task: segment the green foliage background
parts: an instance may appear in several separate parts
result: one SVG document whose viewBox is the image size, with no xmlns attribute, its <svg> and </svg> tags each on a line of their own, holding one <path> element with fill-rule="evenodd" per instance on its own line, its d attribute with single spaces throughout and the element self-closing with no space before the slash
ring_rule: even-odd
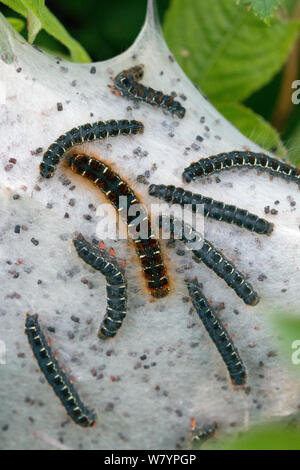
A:
<svg viewBox="0 0 300 470">
<path fill-rule="evenodd" d="M 271 124 L 281 90 L 283 66 L 299 33 L 299 20 L 292 19 L 292 14 L 300 0 L 215 0 L 211 2 L 204 0 L 156 0 L 167 41 L 178 61 L 191 79 L 200 86 L 220 112 L 246 135 L 259 144 L 281 157 L 287 156 L 293 163 L 300 164 L 298 148 L 300 141 L 300 106 L 296 106 L 287 117 L 279 133 Z M 49 52 L 67 59 L 82 62 L 105 60 L 122 52 L 133 42 L 143 24 L 147 0 L 67 0 L 63 2 L 56 0 L 28 0 L 1 0 L 0 9 L 10 20 L 13 25 L 29 42 L 33 42 Z"/>
<path fill-rule="evenodd" d="M 296 164 L 300 165 L 300 105 L 294 105 L 285 117 L 279 133 L 271 124 L 283 86 L 283 70 L 292 49 L 299 42 L 300 20 L 300 0 L 157 0 L 159 13 L 168 45 L 191 80 L 195 82 L 225 117 L 236 125 L 245 135 L 280 156 L 285 156 Z M 0 11 L 6 16 L 15 29 L 21 33 L 30 43 L 34 43 L 51 53 L 73 61 L 84 62 L 105 60 L 122 52 L 130 46 L 139 32 L 144 20 L 147 0 L 46 0 L 16 0 L 1 0 Z M 248 449 L 300 449 L 300 422 L 270 423 L 228 441 L 205 444 L 203 448 Z M 300 339 L 300 321 L 281 312 L 273 320 L 273 326 L 281 337 L 282 353 L 287 357 L 287 363 L 291 365 L 291 344 L 296 339 Z M 300 79 L 300 59 L 298 74 L 294 79 Z M 299 367 L 292 366 L 299 376 Z"/>
</svg>

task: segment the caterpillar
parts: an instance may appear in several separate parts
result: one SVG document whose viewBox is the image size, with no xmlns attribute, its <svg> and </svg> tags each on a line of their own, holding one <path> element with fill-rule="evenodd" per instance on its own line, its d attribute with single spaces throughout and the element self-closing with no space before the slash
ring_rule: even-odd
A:
<svg viewBox="0 0 300 470">
<path fill-rule="evenodd" d="M 229 205 L 205 196 L 187 191 L 181 188 L 170 185 L 168 186 L 151 184 L 148 190 L 149 195 L 162 199 L 169 203 L 181 205 L 183 207 L 186 205 L 191 205 L 191 208 L 194 213 L 200 212 L 200 205 L 204 205 L 204 216 L 236 225 L 256 233 L 269 235 L 272 233 L 274 225 L 266 220 L 233 205 Z"/>
<path fill-rule="evenodd" d="M 198 315 L 212 340 L 216 346 L 228 370 L 233 384 L 237 386 L 244 385 L 246 382 L 246 369 L 239 355 L 238 351 L 220 319 L 216 315 L 214 311 L 201 291 L 197 278 L 193 280 L 186 280 L 186 284 L 194 307 Z"/>
<path fill-rule="evenodd" d="M 88 409 L 83 403 L 79 397 L 70 380 L 66 375 L 60 366 L 53 353 L 40 327 L 37 314 L 33 315 L 27 313 L 25 324 L 25 332 L 38 364 L 46 379 L 60 400 L 69 415 L 75 423 L 85 427 L 94 426 L 97 418 L 96 414 Z"/>
<path fill-rule="evenodd" d="M 160 298 L 166 296 L 169 291 L 169 281 L 167 275 L 167 271 L 163 259 L 159 242 L 151 232 L 151 223 L 146 210 L 143 206 L 139 206 L 143 212 L 143 218 L 147 225 L 148 238 L 145 239 L 138 236 L 133 236 L 133 222 L 136 217 L 128 214 L 129 209 L 135 204 L 141 204 L 133 191 L 125 181 L 107 165 L 95 158 L 82 154 L 75 154 L 69 158 L 69 164 L 72 170 L 79 175 L 84 176 L 95 184 L 105 195 L 119 213 L 121 217 L 128 227 L 129 234 L 131 234 L 140 260 L 145 278 L 150 292 L 153 297 Z M 125 196 L 126 204 L 122 203 Z"/>
<path fill-rule="evenodd" d="M 109 256 L 105 250 L 89 243 L 80 233 L 73 241 L 73 243 L 80 258 L 95 269 L 99 271 L 105 276 L 106 280 L 107 304 L 106 313 L 99 329 L 98 336 L 104 339 L 114 337 L 121 326 L 126 315 L 127 307 L 127 287 L 124 270 L 113 256 Z"/>
<path fill-rule="evenodd" d="M 161 107 L 180 118 L 184 118 L 186 110 L 178 101 L 174 100 L 174 97 L 170 95 L 165 95 L 162 91 L 157 91 L 149 87 L 146 87 L 138 82 L 143 78 L 144 72 L 144 65 L 137 65 L 129 69 L 121 72 L 113 79 L 114 85 L 109 85 L 114 94 L 123 96 L 133 100 L 145 102 L 153 106 Z"/>
<path fill-rule="evenodd" d="M 141 134 L 144 130 L 144 127 L 142 123 L 134 120 L 130 121 L 126 120 L 110 120 L 105 122 L 101 121 L 93 123 L 88 123 L 74 128 L 62 135 L 53 143 L 49 146 L 43 157 L 40 167 L 40 173 L 43 178 L 51 178 L 55 171 L 56 167 L 60 160 L 60 158 L 74 146 L 86 142 L 90 142 L 96 140 L 101 140 L 110 137 L 115 137 L 121 135 Z"/>
<path fill-rule="evenodd" d="M 203 428 L 196 427 L 196 423 L 194 419 L 193 420 L 192 418 L 191 423 L 192 441 L 198 444 L 198 446 L 202 444 L 207 440 L 213 436 L 218 428 L 218 424 L 215 422 L 211 423 L 213 424 L 208 424 L 202 427 Z"/>
<path fill-rule="evenodd" d="M 262 153 L 256 153 L 248 151 L 233 151 L 226 153 L 221 153 L 215 156 L 211 156 L 207 158 L 203 158 L 187 167 L 184 171 L 182 176 L 184 181 L 188 183 L 198 178 L 209 176 L 216 173 L 234 168 L 236 169 L 243 168 L 255 168 L 261 171 L 267 172 L 273 175 L 281 177 L 299 184 L 300 182 L 300 169 Z"/>
<path fill-rule="evenodd" d="M 159 216 L 159 226 L 169 228 L 171 235 L 177 234 L 185 244 L 187 244 L 188 249 L 191 249 L 195 257 L 199 259 L 207 266 L 211 269 L 231 287 L 240 298 L 248 305 L 255 306 L 259 301 L 259 296 L 253 289 L 250 283 L 248 283 L 242 273 L 237 270 L 233 263 L 232 263 L 219 251 L 209 242 L 205 239 L 189 225 L 178 219 L 172 217 L 170 218 L 166 216 Z M 193 246 L 202 246 L 198 249 L 193 248 Z M 192 244 L 192 248 L 188 248 L 190 244 Z"/>
</svg>

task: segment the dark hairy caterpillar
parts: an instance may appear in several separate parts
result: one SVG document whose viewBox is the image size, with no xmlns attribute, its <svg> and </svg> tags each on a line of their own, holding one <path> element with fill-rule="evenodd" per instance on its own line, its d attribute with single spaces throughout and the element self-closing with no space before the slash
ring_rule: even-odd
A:
<svg viewBox="0 0 300 470">
<path fill-rule="evenodd" d="M 110 256 L 105 250 L 89 243 L 80 233 L 72 242 L 80 258 L 95 269 L 101 272 L 106 277 L 107 304 L 106 313 L 99 329 L 98 336 L 104 339 L 114 337 L 121 326 L 126 315 L 127 309 L 127 287 L 124 270 L 113 256 Z"/>
<path fill-rule="evenodd" d="M 132 190 L 126 182 L 106 164 L 95 158 L 82 154 L 75 154 L 69 158 L 68 163 L 73 171 L 91 181 L 101 190 L 116 209 L 125 223 L 127 224 L 129 233 L 132 235 L 131 224 L 136 217 L 128 214 L 129 209 L 135 204 L 139 204 L 140 202 Z M 147 224 L 147 228 L 148 238 L 132 237 L 142 266 L 144 275 L 150 292 L 153 297 L 160 298 L 166 296 L 169 291 L 169 281 L 167 275 L 167 271 L 163 259 L 159 242 L 151 233 L 151 223 L 146 209 L 142 207 L 144 219 Z M 125 196 L 126 204 L 122 204 Z M 120 197 L 122 202 L 120 205 Z"/>
<path fill-rule="evenodd" d="M 165 95 L 162 91 L 157 91 L 149 87 L 146 87 L 138 82 L 143 78 L 144 73 L 144 69 L 143 65 L 137 65 L 129 69 L 121 72 L 113 79 L 115 86 L 108 86 L 113 89 L 114 94 L 123 96 L 133 100 L 143 101 L 153 106 L 161 107 L 180 118 L 184 117 L 186 111 L 184 107 L 170 95 Z"/>
<path fill-rule="evenodd" d="M 186 168 L 183 173 L 183 180 L 188 183 L 198 178 L 210 176 L 211 175 L 226 170 L 244 168 L 256 168 L 257 170 L 267 172 L 273 175 L 282 177 L 293 182 L 300 183 L 300 170 L 292 165 L 278 160 L 262 153 L 256 153 L 248 151 L 233 151 L 226 153 L 221 153 L 215 156 L 211 156 L 207 158 L 203 158 Z"/>
<path fill-rule="evenodd" d="M 200 428 L 196 426 L 196 422 L 193 418 L 191 421 L 191 425 L 192 441 L 198 445 L 198 446 L 202 444 L 206 441 L 213 436 L 218 428 L 218 423 L 214 422 L 211 424 L 204 425 L 204 426 Z"/>
<path fill-rule="evenodd" d="M 233 263 L 226 259 L 224 255 L 214 247 L 212 243 L 209 242 L 205 239 L 189 225 L 178 219 L 172 217 L 160 216 L 159 219 L 159 226 L 169 229 L 171 235 L 180 235 L 180 239 L 187 245 L 187 248 L 192 250 L 195 257 L 199 259 L 207 266 L 211 269 L 231 287 L 242 300 L 248 305 L 255 306 L 259 301 L 259 296 L 253 289 L 250 283 L 248 283 L 242 273 L 237 270 Z M 202 247 L 198 249 L 193 249 L 194 245 Z M 191 243 L 191 248 L 189 246 Z"/>
<path fill-rule="evenodd" d="M 141 134 L 144 130 L 144 127 L 142 123 L 134 120 L 130 121 L 126 120 L 110 120 L 105 122 L 101 121 L 93 123 L 88 123 L 74 128 L 62 135 L 52 144 L 48 148 L 44 154 L 43 159 L 40 165 L 40 174 L 45 178 L 51 178 L 55 171 L 56 167 L 60 160 L 60 158 L 74 146 L 86 142 L 90 142 L 96 140 L 101 140 L 110 137 L 115 137 L 121 135 Z"/>
<path fill-rule="evenodd" d="M 186 280 L 187 287 L 194 307 L 198 315 L 206 329 L 210 337 L 215 344 L 225 363 L 231 378 L 233 384 L 237 386 L 244 385 L 246 382 L 246 370 L 240 357 L 238 351 L 220 319 L 216 315 L 214 311 L 201 291 L 197 278 L 193 280 Z"/>
<path fill-rule="evenodd" d="M 94 426 L 96 421 L 97 416 L 83 404 L 70 380 L 63 371 L 55 357 L 40 327 L 37 314 L 33 315 L 27 314 L 25 324 L 25 332 L 39 366 L 49 384 L 51 386 L 65 408 L 67 412 L 74 422 L 84 427 Z"/>
<path fill-rule="evenodd" d="M 191 205 L 191 208 L 194 213 L 201 211 L 199 205 L 204 205 L 204 216 L 236 225 L 256 233 L 270 235 L 273 230 L 273 224 L 262 218 L 248 212 L 247 210 L 241 209 L 233 205 L 229 205 L 201 195 L 187 191 L 182 188 L 173 186 L 159 185 L 151 184 L 148 190 L 149 195 L 162 199 L 169 203 L 181 205 L 183 207 L 186 205 Z"/>
</svg>

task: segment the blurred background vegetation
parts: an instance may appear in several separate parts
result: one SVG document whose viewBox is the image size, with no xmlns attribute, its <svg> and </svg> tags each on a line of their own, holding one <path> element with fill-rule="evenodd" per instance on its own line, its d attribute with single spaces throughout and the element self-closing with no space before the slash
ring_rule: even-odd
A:
<svg viewBox="0 0 300 470">
<path fill-rule="evenodd" d="M 159 14 L 167 42 L 178 61 L 192 81 L 199 86 L 217 108 L 247 136 L 278 155 L 289 159 L 295 164 L 300 164 L 300 105 L 292 104 L 292 82 L 300 78 L 300 0 L 171 0 L 157 0 Z M 50 53 L 71 60 L 82 62 L 106 60 L 126 50 L 132 43 L 138 34 L 144 21 L 147 0 L 48 0 L 22 0 L 5 0 L 0 3 L 0 11 L 23 37 Z M 300 420 L 295 416 L 282 422 L 277 421 L 250 431 L 224 443 L 217 440 L 207 444 L 195 440 L 194 448 L 259 449 L 300 449 Z M 300 319 L 287 316 L 287 312 L 279 312 L 272 321 L 286 359 L 286 367 L 291 367 L 300 378 L 299 366 L 291 365 L 291 343 L 300 337 Z"/>
</svg>

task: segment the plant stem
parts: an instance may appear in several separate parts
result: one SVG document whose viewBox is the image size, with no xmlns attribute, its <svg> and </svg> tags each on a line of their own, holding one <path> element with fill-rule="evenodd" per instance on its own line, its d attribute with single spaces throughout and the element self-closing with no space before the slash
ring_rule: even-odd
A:
<svg viewBox="0 0 300 470">
<path fill-rule="evenodd" d="M 293 91 L 291 86 L 293 81 L 298 78 L 298 74 L 300 67 L 300 38 L 295 43 L 289 57 L 284 69 L 281 87 L 279 95 L 272 118 L 272 122 L 275 128 L 280 132 L 284 129 L 286 123 L 293 109 L 293 104 L 291 98 Z M 292 16 L 293 19 L 300 19 L 300 0 L 298 0 Z"/>
</svg>

